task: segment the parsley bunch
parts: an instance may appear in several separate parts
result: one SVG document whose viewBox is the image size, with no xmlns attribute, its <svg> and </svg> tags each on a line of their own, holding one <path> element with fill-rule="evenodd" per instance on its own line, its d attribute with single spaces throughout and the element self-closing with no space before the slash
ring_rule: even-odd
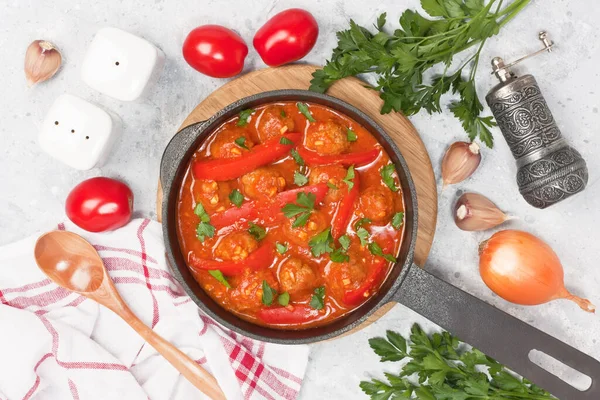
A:
<svg viewBox="0 0 600 400">
<path fill-rule="evenodd" d="M 510 399 L 527 399 L 538 400 L 555 399 L 550 394 L 527 380 L 518 378 L 506 370 L 504 366 L 476 349 L 466 350 L 457 338 L 447 332 L 437 333 L 429 336 L 416 324 L 411 328 L 410 342 L 399 334 L 388 330 L 385 338 L 379 337 L 370 339 L 369 344 L 382 361 L 407 361 L 399 374 L 385 373 L 388 382 L 376 379 L 360 382 L 361 389 L 374 400 L 401 399 L 411 399 L 416 398 L 424 400 L 446 399 L 451 400 L 491 399 L 495 400 Z"/>
<path fill-rule="evenodd" d="M 400 19 L 400 28 L 391 33 L 385 32 L 386 13 L 379 17 L 375 26 L 378 32 L 374 33 L 350 20 L 350 29 L 337 33 L 338 43 L 331 58 L 322 69 L 314 72 L 310 90 L 323 93 L 336 81 L 345 77 L 374 72 L 377 76 L 377 89 L 384 102 L 381 112 L 399 111 L 410 117 L 424 109 L 430 113 L 443 111 L 440 104 L 441 96 L 450 91 L 459 95 L 459 100 L 451 102 L 450 109 L 460 121 L 472 141 L 477 137 L 489 147 L 493 147 L 493 138 L 489 128 L 497 125 L 491 116 L 482 116 L 483 107 L 478 97 L 474 80 L 481 51 L 487 39 L 497 34 L 502 27 L 519 13 L 532 0 L 516 0 L 502 9 L 504 0 L 489 0 L 486 5 L 484 0 L 421 0 L 422 7 L 433 19 L 427 18 L 412 10 L 405 10 Z M 450 71 L 454 55 L 476 45 L 477 49 L 461 66 Z M 427 80 L 424 75 L 429 69 L 439 64 L 443 65 L 444 71 Z M 471 64 L 470 71 L 463 72 Z"/>
</svg>

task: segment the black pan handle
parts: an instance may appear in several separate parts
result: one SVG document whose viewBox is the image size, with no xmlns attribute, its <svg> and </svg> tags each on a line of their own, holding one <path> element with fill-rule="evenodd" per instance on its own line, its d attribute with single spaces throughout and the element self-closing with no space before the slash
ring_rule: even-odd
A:
<svg viewBox="0 0 600 400">
<path fill-rule="evenodd" d="M 503 364 L 563 400 L 600 400 L 600 362 L 586 354 L 504 312 L 413 265 L 410 269 L 395 296 L 394 300 L 412 309 Z M 591 386 L 585 391 L 580 391 L 529 360 L 529 352 L 534 349 L 543 352 L 591 378 Z"/>
<path fill-rule="evenodd" d="M 191 145 L 197 138 L 203 129 L 202 129 L 206 121 L 202 121 L 186 127 L 177 132 L 167 145 L 162 156 L 160 168 L 160 182 L 164 193 L 168 193 L 170 189 L 171 184 L 177 173 L 177 170 L 180 165 L 183 158 Z"/>
</svg>

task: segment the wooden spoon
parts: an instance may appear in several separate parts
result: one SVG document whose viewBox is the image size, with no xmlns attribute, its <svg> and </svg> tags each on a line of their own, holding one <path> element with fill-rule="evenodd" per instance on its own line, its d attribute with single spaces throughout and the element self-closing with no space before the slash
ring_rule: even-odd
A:
<svg viewBox="0 0 600 400">
<path fill-rule="evenodd" d="M 217 400 L 226 399 L 215 378 L 193 360 L 146 326 L 129 308 L 124 302 L 117 291 L 105 268 L 102 260 L 92 245 L 80 236 L 70 232 L 62 231 L 54 231 L 42 235 L 38 240 L 35 247 L 35 259 L 41 270 L 53 281 L 58 285 L 64 288 L 80 294 L 101 304 L 113 311 L 126 322 L 196 387 L 211 398 Z"/>
</svg>

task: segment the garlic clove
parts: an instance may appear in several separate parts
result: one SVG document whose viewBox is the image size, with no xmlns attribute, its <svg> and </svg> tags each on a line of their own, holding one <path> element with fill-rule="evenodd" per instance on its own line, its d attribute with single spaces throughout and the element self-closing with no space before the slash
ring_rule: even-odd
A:
<svg viewBox="0 0 600 400">
<path fill-rule="evenodd" d="M 53 44 L 47 41 L 40 40 L 36 40 L 29 45 L 26 52 L 24 69 L 29 88 L 30 87 L 46 80 L 55 75 L 61 65 L 62 58 L 60 53 Z"/>
<path fill-rule="evenodd" d="M 476 143 L 460 142 L 455 142 L 447 150 L 442 161 L 442 173 L 443 185 L 444 189 L 448 185 L 458 183 L 463 181 L 472 175 L 478 167 L 481 161 L 480 147 Z"/>
<path fill-rule="evenodd" d="M 493 228 L 512 218 L 503 212 L 491 201 L 484 196 L 474 193 L 464 193 L 458 200 L 454 208 L 454 219 L 456 224 L 461 230 L 468 231 L 481 231 Z"/>
</svg>

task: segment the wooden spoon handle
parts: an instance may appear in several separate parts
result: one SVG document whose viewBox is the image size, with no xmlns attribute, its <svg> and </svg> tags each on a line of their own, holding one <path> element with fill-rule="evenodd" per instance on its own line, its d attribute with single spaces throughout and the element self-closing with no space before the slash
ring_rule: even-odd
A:
<svg viewBox="0 0 600 400">
<path fill-rule="evenodd" d="M 127 315 L 120 315 L 128 324 L 168 361 L 189 381 L 196 387 L 212 399 L 217 400 L 227 400 L 214 377 L 192 359 L 156 333 L 129 311 L 125 313 Z"/>
</svg>

